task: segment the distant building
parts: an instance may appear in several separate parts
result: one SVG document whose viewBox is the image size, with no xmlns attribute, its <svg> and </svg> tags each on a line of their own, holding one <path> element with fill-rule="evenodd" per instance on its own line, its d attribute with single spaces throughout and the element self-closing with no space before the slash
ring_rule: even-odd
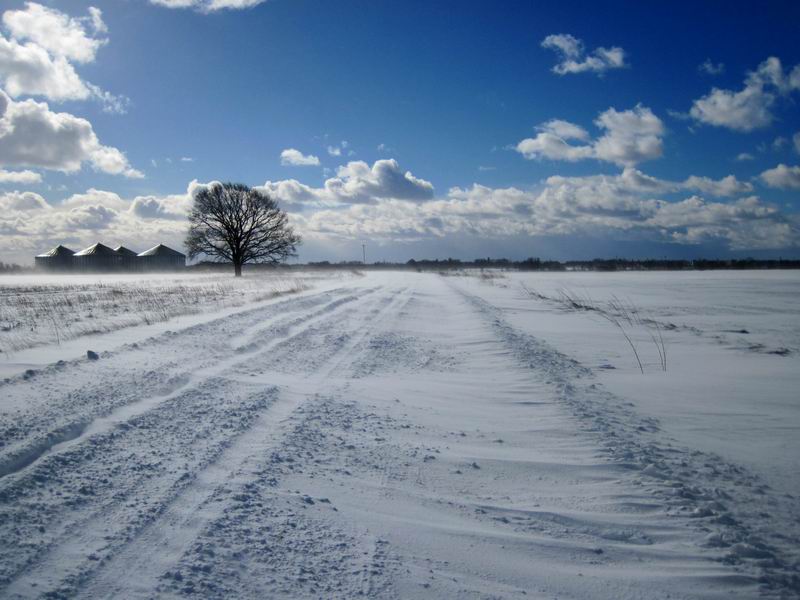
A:
<svg viewBox="0 0 800 600">
<path fill-rule="evenodd" d="M 47 252 L 36 256 L 35 259 L 35 264 L 38 269 L 56 272 L 70 272 L 73 268 L 73 261 L 74 251 L 62 245 L 59 245 Z"/>
<path fill-rule="evenodd" d="M 184 270 L 186 264 L 186 255 L 161 244 L 138 254 L 132 250 L 120 245 L 113 249 L 99 242 L 76 253 L 61 245 L 45 253 L 34 257 L 37 268 L 45 271 L 68 272 L 135 272 Z"/>
<path fill-rule="evenodd" d="M 121 245 L 120 245 L 113 249 L 119 255 L 120 261 L 120 269 L 123 271 L 131 271 L 133 272 L 141 270 L 138 259 L 138 253 Z"/>
<path fill-rule="evenodd" d="M 119 254 L 111 248 L 100 243 L 97 243 L 74 254 L 73 259 L 74 270 L 81 272 L 108 272 L 119 271 L 121 267 L 121 258 Z"/>
<path fill-rule="evenodd" d="M 137 260 L 142 271 L 163 271 L 180 270 L 185 268 L 186 257 L 185 255 L 162 244 L 160 244 L 137 255 Z"/>
</svg>

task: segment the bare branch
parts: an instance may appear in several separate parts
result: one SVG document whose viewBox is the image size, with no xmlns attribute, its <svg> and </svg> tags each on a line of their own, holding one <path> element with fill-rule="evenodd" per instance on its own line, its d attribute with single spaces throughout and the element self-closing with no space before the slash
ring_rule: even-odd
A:
<svg viewBox="0 0 800 600">
<path fill-rule="evenodd" d="M 195 195 L 193 207 L 189 215 L 190 227 L 186 242 L 190 257 L 203 256 L 233 262 L 237 276 L 241 273 L 242 265 L 252 262 L 277 264 L 295 255 L 296 246 L 302 241 L 289 224 L 287 214 L 279 208 L 274 199 L 262 192 L 241 184 L 225 183 L 205 187 Z"/>
</svg>

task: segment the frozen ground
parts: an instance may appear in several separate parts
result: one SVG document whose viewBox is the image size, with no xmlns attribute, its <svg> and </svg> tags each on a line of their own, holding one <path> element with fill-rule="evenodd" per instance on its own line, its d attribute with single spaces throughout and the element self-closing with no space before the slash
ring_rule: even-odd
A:
<svg viewBox="0 0 800 600">
<path fill-rule="evenodd" d="M 509 274 L 491 279 L 387 272 L 351 278 L 189 322 L 127 329 L 125 343 L 101 353 L 99 360 L 67 360 L 11 376 L 0 387 L 0 597 L 391 598 L 710 598 L 797 597 L 800 506 L 797 499 L 799 400 L 797 277 L 794 273 L 547 275 Z M 666 373 L 645 325 L 635 323 L 627 332 L 643 358 L 643 375 L 621 331 L 594 312 L 567 310 L 554 300 L 562 288 L 579 291 L 599 304 L 616 294 L 660 324 L 668 357 Z"/>
</svg>

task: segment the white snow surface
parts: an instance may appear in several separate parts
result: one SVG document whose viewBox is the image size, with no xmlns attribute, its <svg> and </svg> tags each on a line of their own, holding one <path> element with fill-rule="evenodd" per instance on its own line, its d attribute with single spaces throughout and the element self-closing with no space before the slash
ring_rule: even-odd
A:
<svg viewBox="0 0 800 600">
<path fill-rule="evenodd" d="M 60 346 L 40 346 L 35 368 L 13 371 L 0 384 L 0 597 L 6 598 L 697 598 L 796 598 L 800 592 L 798 565 L 800 550 L 800 394 L 800 322 L 797 305 L 800 277 L 796 272 L 553 274 L 501 273 L 488 277 L 389 272 L 317 283 L 317 288 L 236 307 L 110 334 L 95 361 L 71 355 L 57 363 Z M 644 374 L 619 328 L 593 310 L 569 310 L 556 300 L 563 289 L 601 305 L 620 298 L 640 316 L 626 331 L 641 356 Z M 657 321 L 667 355 L 666 372 L 651 333 Z"/>
</svg>

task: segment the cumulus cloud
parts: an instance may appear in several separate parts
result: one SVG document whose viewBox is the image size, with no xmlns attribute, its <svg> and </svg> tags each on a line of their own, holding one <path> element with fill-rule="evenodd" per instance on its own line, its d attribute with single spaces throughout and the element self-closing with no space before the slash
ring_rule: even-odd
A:
<svg viewBox="0 0 800 600">
<path fill-rule="evenodd" d="M 291 148 L 282 151 L 280 155 L 281 164 L 285 166 L 320 166 L 320 161 L 318 157 L 313 155 L 304 155 L 298 150 Z"/>
<path fill-rule="evenodd" d="M 714 88 L 706 95 L 694 101 L 689 113 L 698 122 L 714 126 L 725 127 L 735 131 L 748 132 L 769 126 L 774 120 L 773 108 L 778 97 L 787 95 L 800 89 L 800 65 L 795 66 L 790 73 L 786 74 L 778 57 L 769 57 L 754 71 L 748 74 L 741 91 Z"/>
<path fill-rule="evenodd" d="M 265 0 L 149 0 L 153 4 L 173 9 L 194 9 L 203 12 L 214 12 L 222 10 L 235 10 L 255 7 L 267 1 Z"/>
<path fill-rule="evenodd" d="M 603 197 L 608 199 L 634 195 L 644 195 L 655 196 L 687 190 L 696 191 L 715 197 L 730 197 L 743 195 L 753 191 L 752 184 L 738 180 L 733 174 L 717 180 L 704 176 L 689 176 L 685 181 L 671 181 L 653 177 L 631 167 L 626 167 L 620 175 L 600 175 L 576 177 L 551 176 L 545 181 L 550 187 L 568 190 L 577 198 L 594 198 Z"/>
<path fill-rule="evenodd" d="M 745 194 L 753 191 L 753 186 L 748 182 L 743 182 L 739 180 L 733 175 L 729 175 L 719 180 L 714 180 L 708 177 L 690 176 L 684 183 L 684 188 L 696 190 L 704 194 L 719 197 L 726 197 Z"/>
<path fill-rule="evenodd" d="M 90 63 L 95 61 L 97 52 L 109 40 L 95 36 L 108 31 L 99 8 L 90 7 L 88 16 L 80 18 L 71 17 L 55 9 L 49 8 L 34 2 L 28 2 L 23 10 L 6 10 L 2 16 L 3 23 L 11 37 L 0 36 L 0 81 L 4 85 L 6 93 L 15 98 L 25 95 L 39 96 L 55 101 L 95 99 L 100 102 L 107 113 L 125 113 L 131 101 L 127 97 L 113 94 L 81 79 L 72 63 Z"/>
<path fill-rule="evenodd" d="M 325 189 L 336 201 L 347 203 L 367 203 L 379 198 L 392 198 L 416 201 L 423 201 L 433 198 L 434 188 L 430 182 L 416 177 L 409 171 L 403 171 L 395 159 L 376 160 L 371 168 L 365 161 L 353 161 L 337 169 L 337 176 L 326 180 Z"/>
<path fill-rule="evenodd" d="M 662 137 L 664 133 L 663 123 L 650 109 L 639 104 L 633 109 L 618 111 L 612 107 L 600 114 L 594 124 L 605 133 L 592 141 L 587 131 L 579 126 L 562 120 L 551 120 L 537 127 L 539 133 L 533 138 L 524 139 L 517 144 L 516 150 L 528 159 L 546 158 L 573 162 L 591 158 L 624 166 L 632 166 L 643 161 L 658 158 L 662 155 Z M 577 145 L 571 141 L 583 142 Z"/>
<path fill-rule="evenodd" d="M 752 154 L 745 152 L 741 152 L 743 153 L 738 154 L 736 158 L 737 161 L 741 162 L 754 160 L 755 158 Z"/>
<path fill-rule="evenodd" d="M 40 183 L 42 179 L 40 174 L 30 170 L 16 171 L 9 171 L 0 169 L 0 184 L 7 184 L 11 183 L 16 184 L 31 184 Z"/>
<path fill-rule="evenodd" d="M 710 202 L 697 195 L 675 202 L 634 195 L 591 194 L 562 180 L 551 180 L 541 192 L 526 191 L 515 188 L 492 188 L 475 184 L 471 187 L 450 189 L 445 197 L 421 204 L 393 199 L 373 204 L 360 204 L 338 209 L 323 209 L 307 215 L 292 215 L 296 226 L 310 239 L 371 239 L 377 242 L 409 242 L 460 234 L 489 238 L 506 238 L 515 236 L 602 235 L 618 239 L 634 239 L 687 244 L 720 241 L 735 249 L 777 248 L 797 245 L 800 237 L 796 223 L 754 196 L 729 203 Z"/>
<path fill-rule="evenodd" d="M 409 171 L 403 171 L 395 159 L 376 160 L 372 167 L 362 161 L 352 161 L 338 168 L 335 176 L 326 180 L 322 188 L 313 188 L 294 180 L 287 180 L 276 182 L 267 181 L 260 189 L 272 195 L 282 203 L 299 207 L 327 207 L 346 204 L 367 204 L 390 198 L 420 202 L 433 199 L 434 189 L 430 182 L 416 177 Z"/>
<path fill-rule="evenodd" d="M 551 70 L 560 75 L 591 72 L 601 75 L 611 69 L 617 69 L 625 67 L 625 51 L 619 47 L 613 47 L 609 48 L 599 47 L 587 54 L 582 41 L 569 34 L 556 34 L 547 36 L 542 42 L 541 47 L 556 51 L 559 61 Z"/>
<path fill-rule="evenodd" d="M 107 39 L 97 38 L 91 35 L 87 29 L 88 24 L 96 33 L 107 31 L 100 10 L 94 7 L 90 8 L 90 17 L 83 19 L 73 18 L 59 11 L 34 2 L 27 2 L 24 10 L 8 10 L 3 15 L 3 23 L 17 40 L 29 40 L 48 51 L 55 56 L 81 63 L 93 62 L 99 48 L 107 43 Z"/>
<path fill-rule="evenodd" d="M 658 179 L 629 166 L 617 175 L 548 178 L 541 189 L 495 188 L 479 185 L 452 188 L 440 197 L 433 197 L 433 186 L 400 169 L 394 161 L 371 166 L 351 162 L 334 179 L 351 186 L 346 195 L 332 195 L 331 190 L 339 191 L 339 183 L 317 189 L 295 180 L 268 182 L 260 188 L 274 195 L 281 203 L 290 202 L 290 219 L 300 232 L 311 240 L 357 240 L 367 238 L 377 242 L 414 242 L 458 235 L 497 239 L 525 236 L 589 235 L 621 240 L 646 240 L 679 244 L 722 243 L 733 249 L 796 248 L 800 243 L 800 223 L 753 195 L 726 202 L 711 201 L 697 194 L 666 201 L 663 196 L 703 187 L 703 194 L 719 191 L 743 193 L 749 187 L 731 176 L 717 180 L 693 175 L 682 182 Z M 26 258 L 64 241 L 78 248 L 100 240 L 140 248 L 163 241 L 179 248 L 186 231 L 186 215 L 196 192 L 216 182 L 190 181 L 185 192 L 166 196 L 138 196 L 128 200 L 112 192 L 93 189 L 72 196 L 59 203 L 49 203 L 39 194 L 24 192 L 0 193 L 0 252 Z M 349 195 L 369 197 L 369 201 L 342 201 Z"/>
<path fill-rule="evenodd" d="M 777 167 L 765 171 L 760 174 L 761 180 L 769 187 L 781 189 L 800 189 L 800 166 L 793 166 L 791 167 L 781 163 Z"/>
<path fill-rule="evenodd" d="M 158 219 L 185 220 L 191 207 L 191 193 L 186 194 L 163 196 L 137 196 L 131 203 L 130 211 L 140 217 L 147 219 Z"/>
<path fill-rule="evenodd" d="M 50 207 L 41 195 L 31 192 L 21 192 L 15 191 L 2 194 L 0 194 L 0 213 L 7 213 L 11 211 L 26 211 L 45 210 Z"/>
<path fill-rule="evenodd" d="M 661 157 L 662 153 L 662 136 L 664 132 L 663 122 L 648 108 L 638 104 L 634 109 L 621 111 L 610 108 L 599 116 L 595 122 L 598 127 L 605 130 L 605 134 L 594 142 L 595 155 L 597 159 L 625 166 L 632 165 L 636 163 Z"/>
<path fill-rule="evenodd" d="M 752 192 L 752 185 L 731 175 L 718 179 L 697 175 L 678 181 L 659 179 L 628 166 L 620 174 L 577 177 L 554 176 L 545 180 L 543 189 L 493 188 L 476 184 L 470 187 L 449 189 L 443 197 L 432 197 L 433 188 L 424 185 L 426 200 L 405 197 L 381 175 L 383 169 L 402 174 L 397 165 L 352 163 L 338 172 L 334 182 L 315 188 L 294 180 L 267 182 L 262 188 L 290 208 L 291 220 L 308 239 L 329 240 L 371 239 L 377 242 L 410 242 L 435 239 L 451 235 L 468 235 L 486 238 L 505 238 L 516 236 L 588 235 L 687 244 L 723 242 L 733 249 L 795 247 L 800 239 L 797 222 L 754 196 L 740 197 Z M 687 191 L 715 197 L 741 196 L 728 202 L 711 201 L 700 195 L 679 196 Z M 351 192 L 359 188 L 358 201 L 340 192 L 344 182 L 351 182 Z M 369 186 L 381 185 L 364 192 L 364 180 L 369 180 Z M 665 200 L 666 195 L 677 195 L 679 200 Z"/>
<path fill-rule="evenodd" d="M 89 188 L 86 192 L 73 194 L 64 200 L 57 206 L 62 209 L 80 209 L 99 206 L 119 212 L 123 212 L 129 208 L 129 203 L 120 197 L 117 193 L 93 188 Z"/>
<path fill-rule="evenodd" d="M 95 169 L 112 174 L 119 174 L 131 178 L 142 178 L 143 174 L 131 166 L 123 153 L 115 147 L 101 145 L 89 121 L 67 113 L 57 113 L 50 110 L 47 104 L 29 100 L 16 102 L 0 90 L 0 166 L 36 167 L 71 172 L 79 170 L 83 162 L 88 162 Z"/>
<path fill-rule="evenodd" d="M 7 39 L 0 35 L 0 77 L 9 96 L 32 95 L 43 96 L 53 100 L 78 100 L 88 98 L 92 93 L 78 75 L 73 66 L 63 57 L 53 57 L 43 48 L 32 43 L 22 44 L 12 39 Z"/>
</svg>

